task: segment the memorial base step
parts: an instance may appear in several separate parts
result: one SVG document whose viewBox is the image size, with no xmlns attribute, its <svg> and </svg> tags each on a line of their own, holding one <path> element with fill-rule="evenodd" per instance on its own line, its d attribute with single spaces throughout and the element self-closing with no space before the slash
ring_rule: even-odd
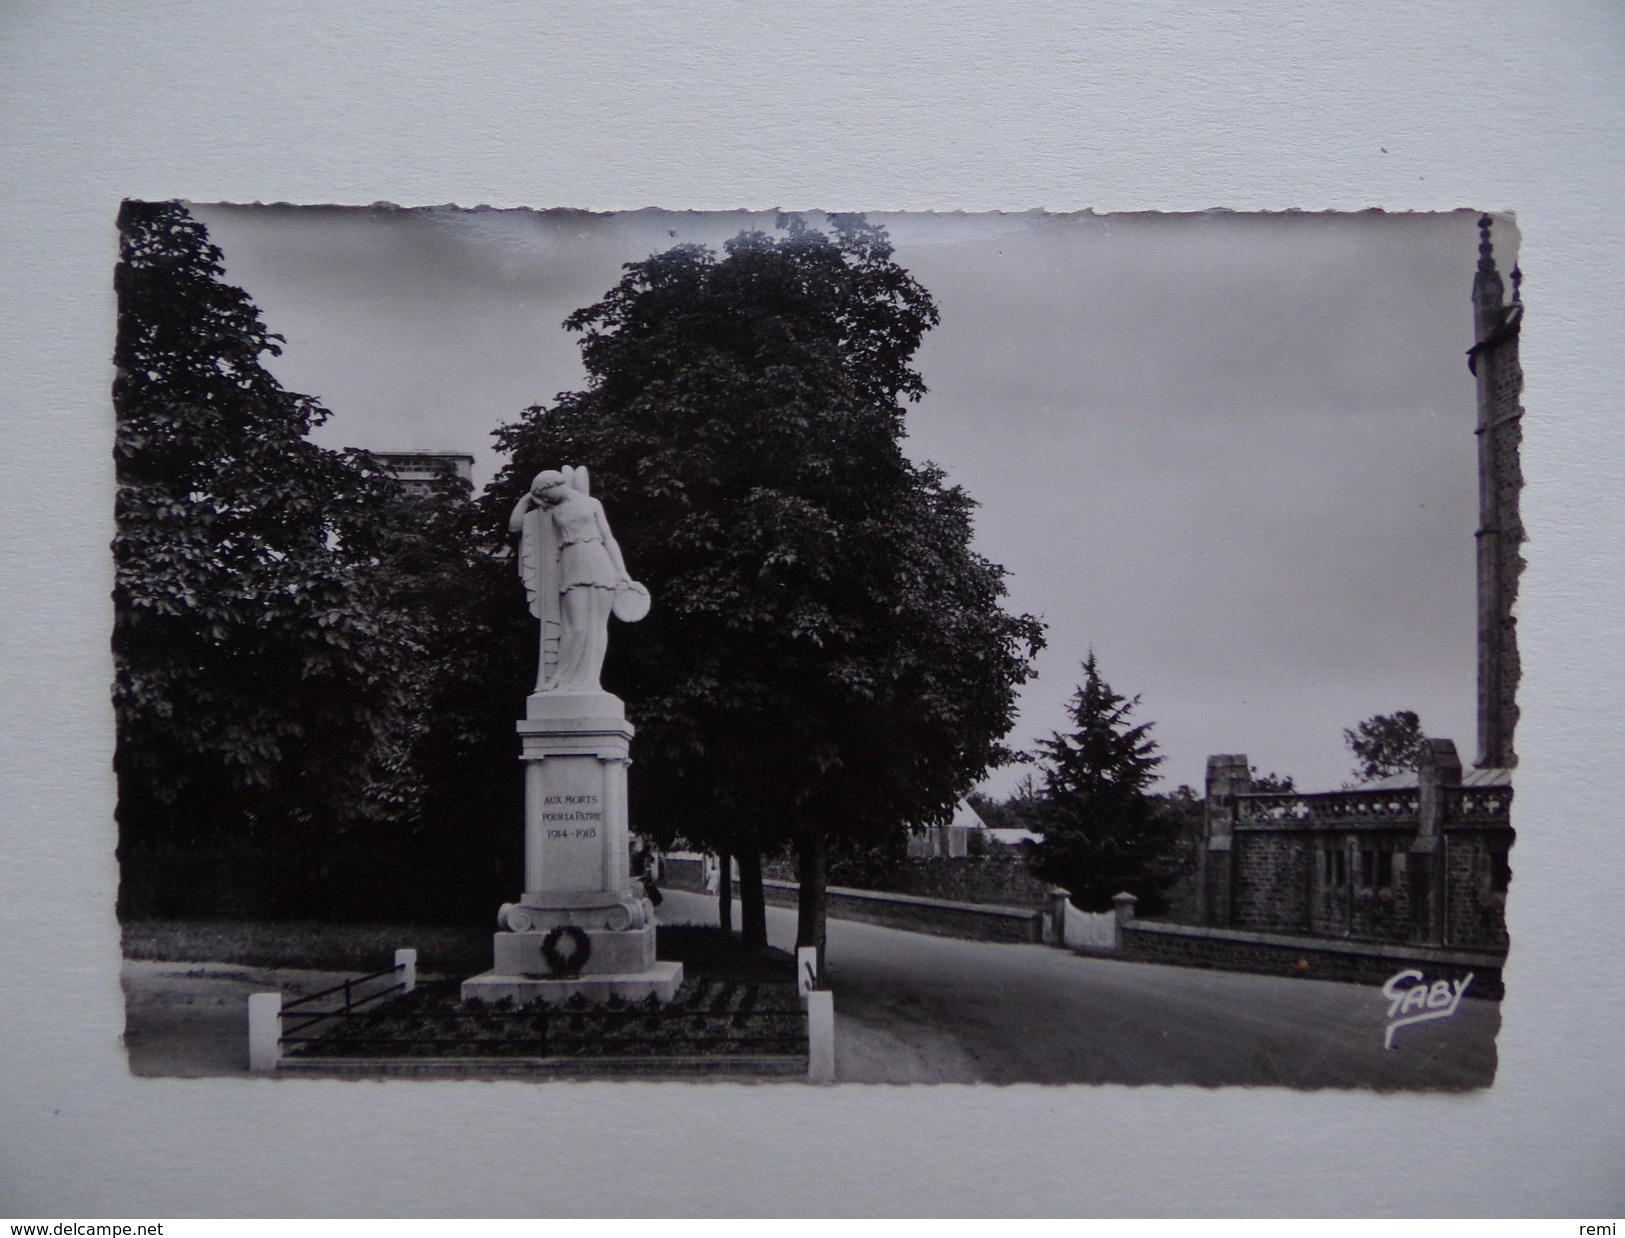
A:
<svg viewBox="0 0 1625 1238">
<path fill-rule="evenodd" d="M 616 975 L 538 976 L 492 971 L 475 976 L 463 982 L 461 993 L 463 1001 L 477 999 L 489 1004 L 508 997 L 516 1005 L 539 1003 L 551 1006 L 564 1004 L 579 995 L 595 1006 L 616 997 L 629 1003 L 644 1001 L 651 996 L 664 1003 L 674 998 L 683 981 L 682 963 L 660 961 L 646 971 Z"/>
</svg>

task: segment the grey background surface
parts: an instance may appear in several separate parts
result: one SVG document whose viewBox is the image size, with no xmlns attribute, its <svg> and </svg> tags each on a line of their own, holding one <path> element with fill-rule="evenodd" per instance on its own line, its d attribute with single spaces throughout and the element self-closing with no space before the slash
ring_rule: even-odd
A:
<svg viewBox="0 0 1625 1238">
<path fill-rule="evenodd" d="M 1625 590 L 1619 543 L 1618 299 L 1625 277 L 1618 208 L 1625 17 L 1610 3 L 1375 3 L 1295 12 L 1260 3 L 842 5 L 428 4 L 54 4 L 22 0 L 0 15 L 0 165 L 7 168 L 0 228 L 7 294 L 0 305 L 4 618 L 0 934 L 0 1210 L 19 1216 L 570 1214 L 1617 1214 L 1625 1200 L 1625 1120 L 1618 1053 L 1625 980 L 1616 894 L 1625 859 L 1616 813 Z M 854 204 L 876 209 L 1515 209 L 1532 311 L 1525 333 L 1529 563 L 1521 611 L 1525 659 L 1516 870 L 1499 1083 L 1467 1097 L 1138 1089 L 413 1085 L 132 1080 L 120 1052 L 108 652 L 113 219 L 121 197 L 721 209 Z"/>
</svg>

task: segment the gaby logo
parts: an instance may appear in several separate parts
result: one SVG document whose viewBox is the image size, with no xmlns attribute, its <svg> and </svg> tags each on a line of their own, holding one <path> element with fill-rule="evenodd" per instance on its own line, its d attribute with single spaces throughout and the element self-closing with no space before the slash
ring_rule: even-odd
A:
<svg viewBox="0 0 1625 1238">
<path fill-rule="evenodd" d="M 1392 1050 L 1394 1033 L 1399 1027 L 1448 1017 L 1454 1014 L 1462 997 L 1473 978 L 1472 972 L 1457 981 L 1438 980 L 1429 986 L 1422 971 L 1407 969 L 1389 978 L 1382 987 L 1382 992 L 1389 999 L 1388 1018 L 1384 1048 Z"/>
</svg>

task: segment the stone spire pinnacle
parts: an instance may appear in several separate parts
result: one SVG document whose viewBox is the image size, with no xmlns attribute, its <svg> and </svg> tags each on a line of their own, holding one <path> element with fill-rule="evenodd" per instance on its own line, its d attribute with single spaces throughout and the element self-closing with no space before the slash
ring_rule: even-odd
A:
<svg viewBox="0 0 1625 1238">
<path fill-rule="evenodd" d="M 1523 561 L 1519 550 L 1524 537 L 1519 511 L 1522 372 L 1517 355 L 1522 314 L 1520 270 L 1512 270 L 1513 302 L 1505 304 L 1503 280 L 1496 267 L 1491 236 L 1493 220 L 1487 213 L 1479 219 L 1479 257 L 1473 282 L 1474 344 L 1468 355 L 1469 366 L 1477 380 L 1480 512 L 1477 540 L 1479 674 L 1478 678 L 1479 768 L 1507 769 L 1517 764 L 1513 740 L 1518 715 L 1515 694 L 1520 674 L 1515 607 Z"/>
<path fill-rule="evenodd" d="M 1501 276 L 1496 266 L 1491 231 L 1494 220 L 1486 212 L 1478 221 L 1479 234 L 1478 259 L 1472 293 L 1476 319 L 1476 336 L 1479 341 L 1485 340 L 1501 326 L 1506 316 L 1504 302 L 1505 290 Z"/>
</svg>

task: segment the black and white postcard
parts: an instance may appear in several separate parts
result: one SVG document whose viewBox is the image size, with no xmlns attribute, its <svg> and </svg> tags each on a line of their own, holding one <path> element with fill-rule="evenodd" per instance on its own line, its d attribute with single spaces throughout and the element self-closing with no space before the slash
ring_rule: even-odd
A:
<svg viewBox="0 0 1625 1238">
<path fill-rule="evenodd" d="M 116 685 L 127 1044 L 137 1074 L 285 1072 L 430 1077 L 794 1079 L 841 1083 L 1125 1083 L 1465 1090 L 1493 1083 L 1513 856 L 1523 307 L 1513 221 L 1479 214 L 885 214 L 272 207 L 126 201 L 120 213 Z"/>
<path fill-rule="evenodd" d="M 1622 660 L 1617 350 L 1620 39 L 1606 5 L 1197 3 L 761 5 L 56 5 L 14 0 L 0 39 L 4 580 L 0 1210 L 27 1224 L 232 1217 L 1559 1216 L 1600 1228 L 1621 1209 L 1617 889 L 1625 842 L 1613 819 Z"/>
</svg>

